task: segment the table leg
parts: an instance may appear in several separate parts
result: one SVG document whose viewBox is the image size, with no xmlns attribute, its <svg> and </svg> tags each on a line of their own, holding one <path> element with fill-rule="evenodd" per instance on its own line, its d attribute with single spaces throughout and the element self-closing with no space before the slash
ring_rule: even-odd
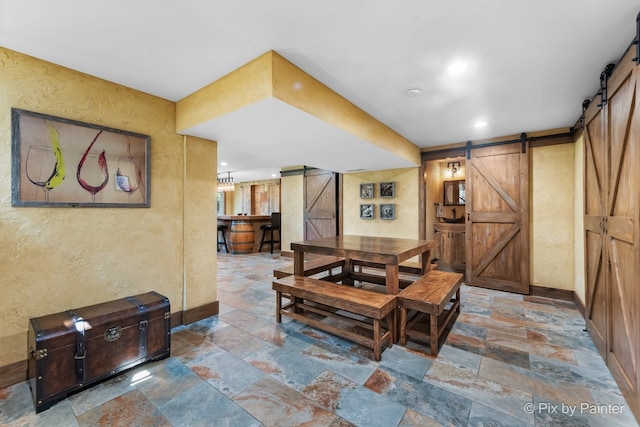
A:
<svg viewBox="0 0 640 427">
<path fill-rule="evenodd" d="M 400 326 L 399 341 L 402 346 L 406 346 L 406 337 L 407 315 L 407 310 L 409 309 L 402 307 L 397 308 L 400 312 Z"/>
<path fill-rule="evenodd" d="M 397 295 L 399 292 L 399 264 L 386 264 L 386 293 L 388 294 Z"/>
<path fill-rule="evenodd" d="M 428 250 L 422 254 L 421 261 L 422 274 L 424 274 L 431 269 L 431 250 Z"/>
<path fill-rule="evenodd" d="M 345 257 L 345 263 L 343 269 L 347 274 L 347 278 L 341 282 L 346 285 L 352 286 L 354 285 L 354 281 L 352 280 L 350 276 L 353 271 L 353 264 L 351 258 Z"/>
<path fill-rule="evenodd" d="M 294 275 L 299 276 L 304 276 L 304 252 L 300 251 L 295 251 L 294 254 Z"/>
</svg>

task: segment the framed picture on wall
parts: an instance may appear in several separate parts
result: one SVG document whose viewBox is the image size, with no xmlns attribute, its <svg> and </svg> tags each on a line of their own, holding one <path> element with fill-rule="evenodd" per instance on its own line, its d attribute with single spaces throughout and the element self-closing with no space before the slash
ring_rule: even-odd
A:
<svg viewBox="0 0 640 427">
<path fill-rule="evenodd" d="M 12 113 L 12 140 L 11 144 L 12 166 L 11 184 L 12 206 L 59 207 L 150 207 L 150 136 L 13 108 Z"/>
<path fill-rule="evenodd" d="M 373 204 L 361 204 L 360 207 L 360 218 L 369 220 L 374 218 L 375 205 Z"/>
<path fill-rule="evenodd" d="M 394 220 L 395 218 L 395 204 L 381 204 L 380 207 L 380 219 L 385 220 Z"/>
<path fill-rule="evenodd" d="M 364 184 L 360 184 L 360 198 L 365 199 L 370 199 L 374 197 L 374 184 L 372 183 L 362 183 Z"/>
<path fill-rule="evenodd" d="M 395 183 L 393 182 L 382 182 L 379 184 L 380 188 L 380 197 L 383 198 L 391 198 L 395 197 Z"/>
</svg>

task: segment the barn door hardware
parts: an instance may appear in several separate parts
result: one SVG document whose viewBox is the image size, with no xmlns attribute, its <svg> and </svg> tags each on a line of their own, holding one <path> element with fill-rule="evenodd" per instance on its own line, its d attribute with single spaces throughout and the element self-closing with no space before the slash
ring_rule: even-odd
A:
<svg viewBox="0 0 640 427">
<path fill-rule="evenodd" d="M 522 146 L 522 152 L 523 154 L 526 153 L 526 150 L 527 136 L 525 132 L 521 133 L 520 138 Z"/>
<path fill-rule="evenodd" d="M 600 76 L 600 83 L 601 103 L 597 106 L 602 107 L 607 104 L 607 87 L 608 81 L 611 76 L 613 71 L 616 66 L 614 63 L 609 63 L 602 72 Z"/>
<path fill-rule="evenodd" d="M 640 14 L 639 12 L 636 18 L 636 36 L 633 42 L 636 46 L 636 55 L 634 59 L 633 57 L 633 61 L 637 64 L 635 65 L 640 65 Z"/>
<path fill-rule="evenodd" d="M 583 129 L 585 129 L 585 114 L 592 100 L 586 99 L 582 102 L 582 114 L 581 114 L 579 127 Z"/>
</svg>

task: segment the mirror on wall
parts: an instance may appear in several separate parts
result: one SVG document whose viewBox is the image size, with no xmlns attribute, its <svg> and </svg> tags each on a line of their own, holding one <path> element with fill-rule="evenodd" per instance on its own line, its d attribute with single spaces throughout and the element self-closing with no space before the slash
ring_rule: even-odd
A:
<svg viewBox="0 0 640 427">
<path fill-rule="evenodd" d="M 445 206 L 461 206 L 465 205 L 466 194 L 465 189 L 465 180 L 456 180 L 454 181 L 444 181 L 443 197 Z"/>
</svg>

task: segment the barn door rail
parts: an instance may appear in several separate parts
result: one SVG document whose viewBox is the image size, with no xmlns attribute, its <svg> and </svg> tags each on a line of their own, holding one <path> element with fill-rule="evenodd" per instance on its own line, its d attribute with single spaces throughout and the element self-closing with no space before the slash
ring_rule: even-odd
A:
<svg viewBox="0 0 640 427">
<path fill-rule="evenodd" d="M 636 46 L 636 55 L 634 59 L 633 57 L 633 61 L 637 64 L 635 65 L 640 65 L 640 14 L 639 12 L 636 18 L 636 35 L 632 43 Z"/>
</svg>

